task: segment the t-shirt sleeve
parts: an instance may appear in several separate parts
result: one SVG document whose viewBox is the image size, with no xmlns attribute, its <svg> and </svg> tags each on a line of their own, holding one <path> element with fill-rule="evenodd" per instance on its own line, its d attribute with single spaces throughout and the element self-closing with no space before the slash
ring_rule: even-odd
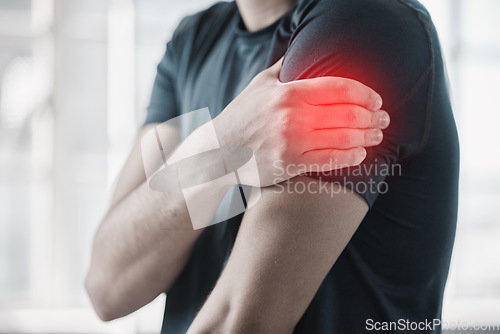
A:
<svg viewBox="0 0 500 334">
<path fill-rule="evenodd" d="M 384 140 L 380 145 L 367 149 L 367 156 L 362 165 L 324 173 L 308 173 L 309 176 L 332 182 L 338 183 L 362 196 L 371 207 L 379 194 L 387 191 L 386 179 L 393 176 L 398 177 L 401 172 L 399 162 L 416 154 L 423 140 L 426 127 L 431 81 L 432 55 L 427 32 L 431 24 L 427 12 L 417 12 L 400 1 L 360 0 L 325 0 L 299 3 L 298 8 L 292 22 L 294 32 L 284 59 L 280 77 L 282 82 L 325 76 L 337 76 L 357 80 L 372 88 L 382 96 L 384 103 L 382 108 L 391 115 L 391 124 L 384 132 Z"/>
<path fill-rule="evenodd" d="M 167 43 L 166 51 L 157 67 L 157 71 L 152 90 L 150 102 L 147 111 L 146 118 L 144 125 L 151 123 L 162 123 L 179 115 L 179 110 L 177 100 L 177 94 L 176 79 L 177 75 L 176 66 L 176 59 L 174 49 L 174 43 L 171 41 Z"/>
</svg>

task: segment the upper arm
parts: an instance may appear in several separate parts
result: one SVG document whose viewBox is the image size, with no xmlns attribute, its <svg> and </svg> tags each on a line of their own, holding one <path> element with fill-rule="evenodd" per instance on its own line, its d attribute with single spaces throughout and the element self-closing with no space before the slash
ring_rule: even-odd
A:
<svg viewBox="0 0 500 334">
<path fill-rule="evenodd" d="M 336 76 L 357 80 L 370 87 L 382 96 L 383 102 L 382 109 L 387 111 L 391 118 L 391 124 L 384 131 L 384 140 L 380 145 L 366 148 L 367 156 L 362 165 L 344 169 L 341 173 L 311 173 L 310 176 L 332 182 L 337 182 L 356 191 L 371 207 L 379 194 L 380 187 L 387 175 L 381 170 L 392 169 L 393 165 L 415 154 L 424 142 L 424 138 L 429 121 L 429 102 L 431 98 L 433 54 L 430 45 L 429 30 L 432 24 L 426 12 L 422 11 L 418 12 L 401 1 L 363 0 L 326 0 L 305 2 L 300 4 L 293 21 L 297 23 L 284 59 L 280 77 L 283 82 L 323 76 Z"/>
<path fill-rule="evenodd" d="M 291 333 L 305 311 L 325 277 L 356 230 L 368 209 L 368 205 L 360 196 L 340 186 L 303 176 L 298 176 L 284 184 L 263 188 L 258 202 L 245 212 L 233 249 L 223 272 L 210 296 L 187 333 L 221 332 L 242 333 Z"/>
<path fill-rule="evenodd" d="M 377 91 L 384 100 L 383 108 L 391 115 L 391 125 L 384 132 L 384 140 L 379 146 L 367 149 L 367 157 L 360 167 L 347 168 L 340 172 L 307 174 L 317 179 L 301 176 L 284 183 L 263 189 L 260 201 L 245 213 L 233 250 L 221 278 L 200 314 L 201 318 L 226 304 L 233 329 L 272 326 L 264 329 L 274 333 L 290 332 L 305 311 L 325 277 L 353 235 L 380 192 L 379 186 L 387 176 L 385 166 L 389 167 L 416 152 L 423 141 L 427 119 L 432 55 L 428 44 L 427 27 L 417 14 L 400 1 L 358 0 L 300 1 L 293 22 L 293 35 L 284 59 L 280 77 L 283 82 L 323 76 L 338 76 L 357 80 Z M 367 6 L 369 10 L 357 11 L 361 6 Z"/>
<path fill-rule="evenodd" d="M 360 224 L 368 209 L 366 202 L 358 195 L 341 186 L 303 176 L 299 176 L 285 183 L 262 189 L 260 201 L 245 213 L 232 253 L 221 278 L 222 284 L 230 295 L 237 320 L 234 322 L 247 327 L 255 326 L 251 322 L 259 322 L 258 328 L 264 332 L 281 333 L 291 332 L 302 316 L 324 279 Z"/>
</svg>

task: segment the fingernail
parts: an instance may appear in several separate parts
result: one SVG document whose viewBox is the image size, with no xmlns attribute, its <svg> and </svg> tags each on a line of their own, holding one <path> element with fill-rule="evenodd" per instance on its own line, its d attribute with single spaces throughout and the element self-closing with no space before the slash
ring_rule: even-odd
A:
<svg viewBox="0 0 500 334">
<path fill-rule="evenodd" d="M 380 118 L 379 122 L 380 126 L 380 127 L 384 129 L 388 127 L 390 123 L 390 118 L 388 114 L 386 113 L 384 113 Z"/>
<path fill-rule="evenodd" d="M 382 106 L 383 105 L 383 101 L 381 97 L 377 94 L 376 97 L 377 95 L 375 103 L 375 110 L 379 110 Z"/>
<path fill-rule="evenodd" d="M 361 147 L 360 149 L 359 147 L 360 152 L 359 153 L 360 158 L 364 160 L 366 157 L 367 153 L 365 149 Z"/>
<path fill-rule="evenodd" d="M 374 144 L 378 144 L 382 141 L 383 137 L 383 134 L 381 130 L 377 129 L 373 130 L 372 130 L 370 134 L 370 143 Z"/>
</svg>

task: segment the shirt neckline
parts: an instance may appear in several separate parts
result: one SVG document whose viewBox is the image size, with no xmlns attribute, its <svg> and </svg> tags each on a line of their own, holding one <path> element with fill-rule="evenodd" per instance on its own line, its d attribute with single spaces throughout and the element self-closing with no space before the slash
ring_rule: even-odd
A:
<svg viewBox="0 0 500 334">
<path fill-rule="evenodd" d="M 267 26 L 262 28 L 255 31 L 248 31 L 245 27 L 241 16 L 237 7 L 236 3 L 234 3 L 235 9 L 235 15 L 233 27 L 233 31 L 236 36 L 241 39 L 248 41 L 255 41 L 266 40 L 271 36 L 282 21 L 286 17 L 296 8 L 297 4 L 296 4 L 274 22 Z"/>
</svg>

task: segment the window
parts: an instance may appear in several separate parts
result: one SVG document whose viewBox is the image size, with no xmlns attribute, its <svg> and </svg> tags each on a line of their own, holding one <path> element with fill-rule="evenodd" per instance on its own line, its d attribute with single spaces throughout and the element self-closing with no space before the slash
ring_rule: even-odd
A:
<svg viewBox="0 0 500 334">
<path fill-rule="evenodd" d="M 88 265 L 92 238 L 106 207 L 110 188 L 135 136 L 135 131 L 143 118 L 156 68 L 172 30 L 183 16 L 207 6 L 214 1 L 183 2 L 160 0 L 0 0 L 0 303 L 0 333 L 19 332 L 83 332 L 96 333 L 159 332 L 164 299 L 160 298 L 152 307 L 113 324 L 102 324 L 93 313 L 83 287 L 84 276 Z"/>
</svg>

